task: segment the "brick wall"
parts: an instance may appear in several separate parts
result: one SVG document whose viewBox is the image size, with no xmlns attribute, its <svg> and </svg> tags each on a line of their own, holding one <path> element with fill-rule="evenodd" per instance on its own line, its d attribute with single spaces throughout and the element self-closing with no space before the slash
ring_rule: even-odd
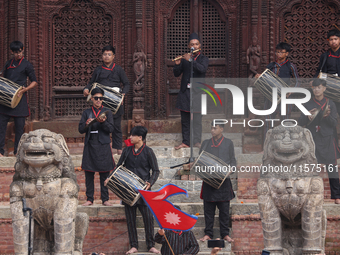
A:
<svg viewBox="0 0 340 255">
<path fill-rule="evenodd" d="M 129 248 L 127 229 L 126 224 L 125 217 L 121 217 L 117 217 L 105 218 L 99 218 L 91 217 L 88 232 L 85 238 L 83 248 L 83 254 L 90 254 L 93 252 L 102 252 L 108 255 L 124 254 Z M 12 230 L 11 219 L 0 220 L 0 255 L 7 254 L 14 254 L 13 235 Z"/>
</svg>

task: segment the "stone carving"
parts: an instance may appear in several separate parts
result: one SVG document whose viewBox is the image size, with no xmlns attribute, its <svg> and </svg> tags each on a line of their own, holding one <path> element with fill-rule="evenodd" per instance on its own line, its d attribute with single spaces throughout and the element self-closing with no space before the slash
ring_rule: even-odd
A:
<svg viewBox="0 0 340 255">
<path fill-rule="evenodd" d="M 12 183 L 10 186 L 10 207 L 11 211 L 15 254 L 28 254 L 29 217 L 23 215 L 23 205 L 22 198 L 25 198 L 27 202 L 27 207 L 32 208 L 32 213 L 33 219 L 32 223 L 33 249 L 34 254 L 74 254 L 81 255 L 83 242 L 88 228 L 89 216 L 85 213 L 77 213 L 78 198 L 78 192 L 79 188 L 77 184 L 74 168 L 66 143 L 63 136 L 45 129 L 39 129 L 28 133 L 24 133 L 20 140 L 15 168 L 15 172 Z"/>
<path fill-rule="evenodd" d="M 259 70 L 261 63 L 261 48 L 259 44 L 258 46 L 258 39 L 255 33 L 252 38 L 252 44 L 248 47 L 246 56 L 247 60 L 247 64 L 249 65 L 249 72 L 250 70 L 249 78 L 253 78 L 259 71 Z"/>
<path fill-rule="evenodd" d="M 144 87 L 144 79 L 146 64 L 146 57 L 145 53 L 141 50 L 140 51 L 136 51 L 133 56 L 133 66 L 136 79 L 133 85 L 133 108 L 136 109 L 144 109 L 144 91 L 143 93 Z"/>
<path fill-rule="evenodd" d="M 317 164 L 316 158 L 314 153 L 315 147 L 310 131 L 299 126 L 293 127 L 285 127 L 279 126 L 268 131 L 266 137 L 264 147 L 263 166 L 262 170 L 268 169 L 275 166 L 278 171 L 266 172 L 262 172 L 257 184 L 257 191 L 263 231 L 265 249 L 269 250 L 271 255 L 301 255 L 309 255 L 323 253 L 324 250 L 327 218 L 325 210 L 323 208 L 323 196 L 324 190 L 322 178 L 318 176 L 316 169 L 312 172 L 313 164 Z"/>
<path fill-rule="evenodd" d="M 133 119 L 131 123 L 131 128 L 135 127 L 136 126 L 145 126 L 145 121 L 140 115 L 136 115 Z"/>
</svg>

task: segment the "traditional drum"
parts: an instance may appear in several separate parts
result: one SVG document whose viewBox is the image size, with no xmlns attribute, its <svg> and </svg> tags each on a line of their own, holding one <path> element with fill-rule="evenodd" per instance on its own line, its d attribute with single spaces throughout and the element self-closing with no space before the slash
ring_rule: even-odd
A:
<svg viewBox="0 0 340 255">
<path fill-rule="evenodd" d="M 327 84 L 327 88 L 324 93 L 325 96 L 329 98 L 333 101 L 338 102 L 340 103 L 340 78 L 337 76 L 333 76 L 335 75 L 320 72 L 318 78 L 323 79 L 325 79 Z"/>
<path fill-rule="evenodd" d="M 138 190 L 144 190 L 147 186 L 144 181 L 135 174 L 123 166 L 118 166 L 113 173 L 109 178 L 107 185 L 108 188 L 114 193 L 124 202 L 131 206 L 133 206 L 137 202 L 140 197 Z"/>
<path fill-rule="evenodd" d="M 326 112 L 329 106 L 329 102 L 327 99 L 327 101 L 323 107 L 323 108 L 320 106 L 317 107 L 317 109 L 312 116 L 312 119 L 308 122 L 307 126 L 317 126 L 319 125 L 321 120 Z"/>
<path fill-rule="evenodd" d="M 90 101 L 91 95 L 91 91 L 96 87 L 98 87 L 104 90 L 104 96 L 103 105 L 111 110 L 113 114 L 116 114 L 124 98 L 125 97 L 114 88 L 105 86 L 98 83 L 93 83 L 92 86 L 91 90 L 87 99 L 87 101 Z"/>
<path fill-rule="evenodd" d="M 232 172 L 229 167 L 224 161 L 217 157 L 203 150 L 192 166 L 190 172 L 194 174 L 200 178 L 205 182 L 216 189 L 219 189 L 225 180 Z"/>
<path fill-rule="evenodd" d="M 2 77 L 0 77 L 0 104 L 11 108 L 15 108 L 21 100 L 22 94 L 21 97 L 18 97 L 17 94 L 22 88 L 23 87 L 13 82 L 12 81 Z"/>
<path fill-rule="evenodd" d="M 272 102 L 273 97 L 272 96 L 272 90 L 273 88 L 277 88 L 277 103 L 279 103 L 281 99 L 281 88 L 284 87 L 289 87 L 281 78 L 268 69 L 266 69 L 257 79 L 254 84 L 254 85 L 266 98 Z"/>
</svg>

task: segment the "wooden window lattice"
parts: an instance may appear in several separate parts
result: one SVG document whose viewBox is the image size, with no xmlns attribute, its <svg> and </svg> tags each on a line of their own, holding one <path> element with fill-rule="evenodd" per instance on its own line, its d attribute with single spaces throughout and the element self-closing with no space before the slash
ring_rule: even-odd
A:
<svg viewBox="0 0 340 255">
<path fill-rule="evenodd" d="M 290 59 L 297 67 L 300 77 L 309 78 L 314 76 L 319 63 L 319 56 L 329 48 L 326 38 L 327 33 L 330 29 L 334 29 L 335 25 L 339 25 L 340 14 L 339 10 L 324 0 L 304 0 L 301 4 L 294 6 L 290 12 L 284 15 L 284 28 L 285 41 L 292 45 L 292 51 L 290 57 Z"/>
<path fill-rule="evenodd" d="M 91 76 L 94 69 L 101 64 L 101 48 L 112 43 L 112 18 L 108 15 L 106 15 L 103 9 L 94 5 L 91 0 L 75 0 L 70 7 L 62 10 L 59 16 L 55 17 L 53 21 L 54 49 L 53 68 L 54 66 L 53 77 L 53 87 L 58 87 L 58 94 L 68 94 L 67 89 L 63 93 L 63 88 L 77 87 L 81 88 L 85 87 Z M 81 116 L 83 110 L 88 107 L 83 98 L 71 97 L 60 98 L 60 96 L 54 99 L 54 113 L 55 117 L 60 117 Z"/>
<path fill-rule="evenodd" d="M 168 46 L 167 55 L 168 59 L 173 59 L 178 56 L 188 52 L 188 38 L 190 34 L 190 1 L 187 1 L 181 5 L 176 11 L 175 15 L 172 21 L 168 24 L 167 37 L 167 48 Z"/>
<path fill-rule="evenodd" d="M 226 23 L 221 20 L 218 12 L 212 4 L 207 1 L 203 1 L 203 27 L 202 31 L 203 49 L 204 54 L 210 59 L 215 58 L 226 58 Z"/>
<path fill-rule="evenodd" d="M 210 59 L 214 58 L 216 59 L 220 58 L 224 59 L 226 56 L 226 23 L 222 21 L 216 8 L 211 3 L 206 0 L 202 0 L 202 15 L 200 15 L 202 20 L 202 30 L 200 34 L 202 35 L 202 49 L 205 55 Z M 190 0 L 185 2 L 179 6 L 175 13 L 173 20 L 168 24 L 167 33 L 167 58 L 172 59 L 179 55 L 181 55 L 188 52 L 188 38 L 190 34 L 190 21 L 192 20 L 190 17 Z"/>
</svg>

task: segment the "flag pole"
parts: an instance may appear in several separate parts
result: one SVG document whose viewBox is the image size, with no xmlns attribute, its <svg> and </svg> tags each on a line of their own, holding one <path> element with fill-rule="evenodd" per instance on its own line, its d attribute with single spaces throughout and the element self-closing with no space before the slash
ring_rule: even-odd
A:
<svg viewBox="0 0 340 255">
<path fill-rule="evenodd" d="M 167 243 L 173 255 L 175 255 L 171 247 L 171 245 L 170 245 L 165 233 L 164 232 L 164 236 Z"/>
</svg>

